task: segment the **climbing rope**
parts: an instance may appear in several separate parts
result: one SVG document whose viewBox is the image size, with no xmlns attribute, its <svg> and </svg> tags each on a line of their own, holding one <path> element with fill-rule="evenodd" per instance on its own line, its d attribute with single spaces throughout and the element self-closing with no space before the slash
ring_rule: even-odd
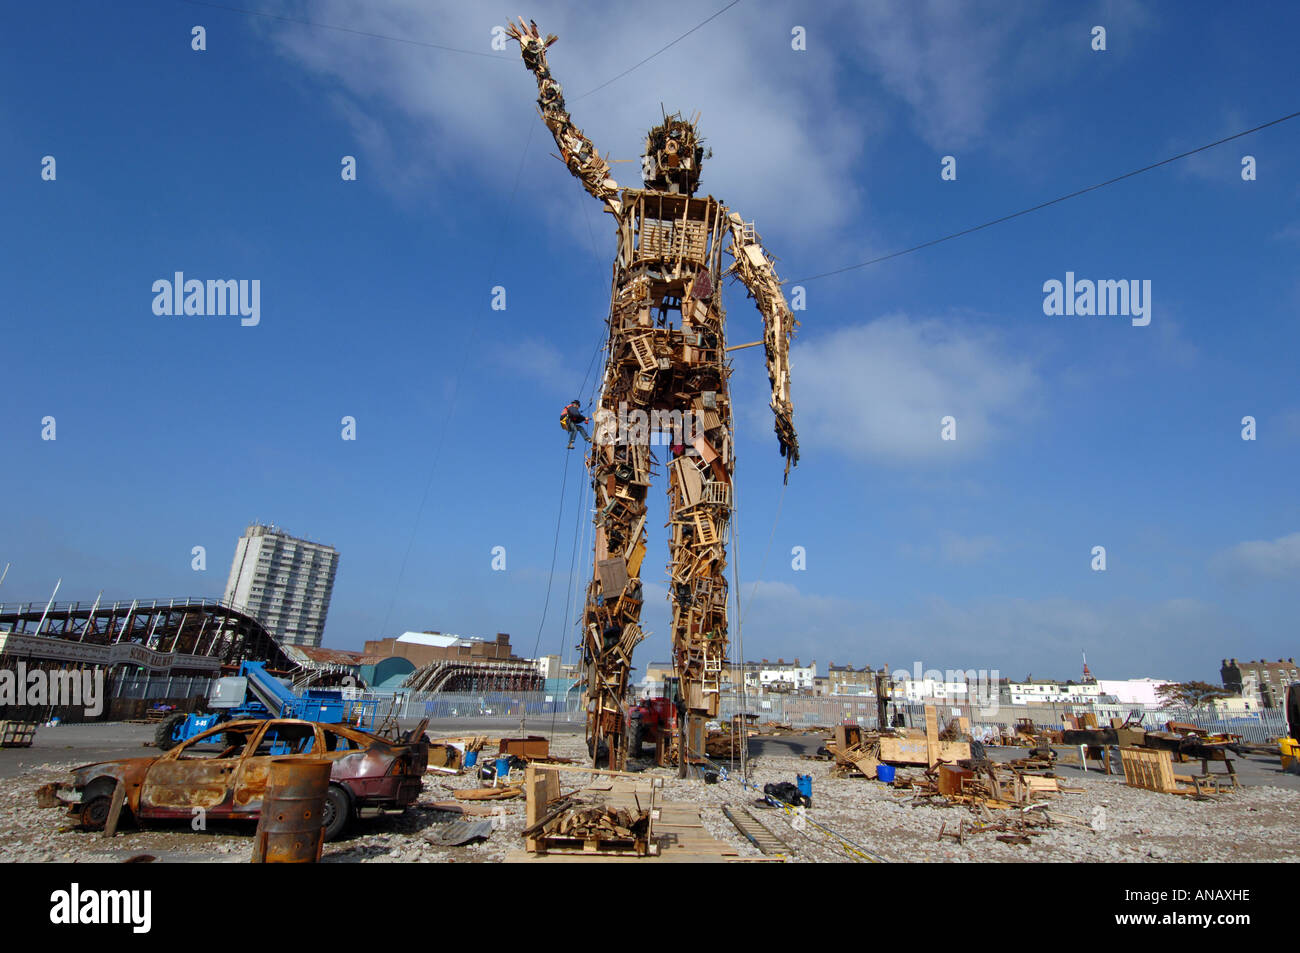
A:
<svg viewBox="0 0 1300 953">
<path fill-rule="evenodd" d="M 561 641 L 560 650 L 557 654 L 563 659 L 567 659 L 569 646 L 565 642 L 565 634 L 569 628 L 570 611 L 579 597 L 578 590 L 579 581 L 574 572 L 577 552 L 586 539 L 586 531 L 589 521 L 584 522 L 583 517 L 585 508 L 584 504 L 589 486 L 585 480 L 579 487 L 577 503 L 575 509 L 575 526 L 569 566 L 569 577 L 571 584 L 567 589 L 564 617 L 559 636 Z M 552 718 L 549 736 L 553 739 L 560 701 L 552 703 Z M 562 700 L 567 706 L 568 694 L 567 688 Z"/>
<path fill-rule="evenodd" d="M 567 477 L 571 453 L 567 446 L 564 451 L 564 463 L 561 490 L 559 496 L 560 502 L 554 534 L 552 553 L 544 603 L 537 633 L 532 657 L 536 659 L 546 618 L 548 613 L 559 541 L 559 536 L 564 506 L 564 498 L 567 487 Z M 521 717 L 521 729 L 526 723 L 527 707 L 525 703 Z"/>
</svg>

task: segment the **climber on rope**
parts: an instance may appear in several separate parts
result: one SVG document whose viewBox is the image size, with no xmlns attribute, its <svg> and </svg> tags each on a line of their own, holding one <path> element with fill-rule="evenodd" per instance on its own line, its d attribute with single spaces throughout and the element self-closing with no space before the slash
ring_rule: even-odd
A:
<svg viewBox="0 0 1300 953">
<path fill-rule="evenodd" d="M 573 449 L 575 434 L 580 434 L 590 444 L 591 439 L 583 425 L 587 419 L 581 410 L 581 400 L 576 398 L 562 410 L 561 425 L 569 434 L 568 449 Z"/>
</svg>

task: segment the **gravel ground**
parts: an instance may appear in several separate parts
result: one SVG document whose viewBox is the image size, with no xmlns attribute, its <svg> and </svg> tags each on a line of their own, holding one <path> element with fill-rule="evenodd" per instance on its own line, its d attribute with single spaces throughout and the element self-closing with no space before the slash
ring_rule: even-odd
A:
<svg viewBox="0 0 1300 953">
<path fill-rule="evenodd" d="M 1119 778 L 1069 772 L 1064 783 L 1085 789 L 1083 794 L 1059 794 L 1050 808 L 1097 824 L 1089 827 L 1061 826 L 1033 838 L 1028 846 L 1004 845 L 991 833 L 968 835 L 963 844 L 937 837 L 944 822 L 953 830 L 963 817 L 975 819 L 966 808 L 941 806 L 873 781 L 830 778 L 830 762 L 806 760 L 793 754 L 768 753 L 751 760 L 754 783 L 793 781 L 796 772 L 813 776 L 813 801 L 804 830 L 794 831 L 788 814 L 755 805 L 756 794 L 727 779 L 715 785 L 677 779 L 674 771 L 645 768 L 665 779 L 663 799 L 700 804 L 706 829 L 715 837 L 734 846 L 740 857 L 762 856 L 723 817 L 722 805 L 745 805 L 794 849 L 793 861 L 828 862 L 854 859 L 815 826 L 826 827 L 885 861 L 987 861 L 1034 862 L 1119 861 L 1260 862 L 1300 860 L 1300 792 L 1269 785 L 1249 786 L 1215 800 L 1200 801 L 1128 788 Z M 213 825 L 208 832 L 191 832 L 184 824 L 141 831 L 129 825 L 113 840 L 75 829 L 64 810 L 36 808 L 33 792 L 41 782 L 68 780 L 69 762 L 26 766 L 20 775 L 0 780 L 0 862 L 117 862 L 143 854 L 171 862 L 248 862 L 252 845 L 252 825 Z M 343 839 L 325 846 L 325 862 L 499 862 L 523 845 L 524 801 L 503 801 L 490 838 L 477 844 L 447 848 L 428 843 L 424 836 L 432 826 L 455 818 L 422 805 L 402 815 L 357 822 Z M 471 771 L 463 776 L 426 775 L 422 804 L 451 799 L 453 790 L 479 784 Z M 581 736 L 557 734 L 551 743 L 554 754 L 577 758 L 584 752 Z"/>
</svg>

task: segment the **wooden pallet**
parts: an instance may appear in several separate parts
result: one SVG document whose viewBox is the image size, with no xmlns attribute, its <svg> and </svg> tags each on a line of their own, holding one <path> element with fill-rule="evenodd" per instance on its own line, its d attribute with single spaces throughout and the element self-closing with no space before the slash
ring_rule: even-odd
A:
<svg viewBox="0 0 1300 953">
<path fill-rule="evenodd" d="M 543 806 L 560 796 L 559 776 L 563 773 L 586 773 L 592 777 L 581 791 L 601 797 L 611 807 L 643 809 L 652 805 L 652 824 L 647 839 L 647 852 L 643 855 L 625 851 L 616 852 L 588 851 L 584 841 L 580 850 L 573 844 L 555 851 L 548 846 L 545 853 L 535 851 L 540 838 L 532 837 L 525 840 L 525 850 L 508 853 L 507 862 L 563 863 L 600 861 L 613 863 L 654 862 L 716 863 L 739 859 L 735 848 L 714 838 L 704 829 L 698 805 L 689 803 L 659 802 L 656 797 L 663 780 L 652 775 L 594 769 L 576 765 L 534 765 L 529 766 L 525 787 L 531 792 L 526 822 L 530 825 L 541 818 Z"/>
<path fill-rule="evenodd" d="M 631 857 L 643 857 L 657 855 L 659 851 L 658 844 L 648 842 L 644 839 L 598 838 L 587 839 L 555 836 L 540 836 L 535 838 L 538 854 L 576 854 L 596 856 Z"/>
<path fill-rule="evenodd" d="M 1120 747 L 1121 759 L 1126 781 L 1129 786 L 1164 793 L 1197 796 L 1219 792 L 1217 775 L 1199 776 L 1174 774 L 1171 754 L 1168 750 L 1130 747 Z"/>
</svg>

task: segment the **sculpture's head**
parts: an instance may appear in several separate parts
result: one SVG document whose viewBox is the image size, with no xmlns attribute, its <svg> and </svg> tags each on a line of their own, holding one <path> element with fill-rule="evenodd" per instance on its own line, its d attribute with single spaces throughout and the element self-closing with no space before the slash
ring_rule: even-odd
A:
<svg viewBox="0 0 1300 953">
<path fill-rule="evenodd" d="M 664 117 L 663 123 L 649 130 L 642 162 L 644 188 L 693 195 L 698 187 L 701 166 L 704 159 L 711 156 L 711 149 L 706 153 L 695 122 L 685 120 L 679 113 Z"/>
</svg>

